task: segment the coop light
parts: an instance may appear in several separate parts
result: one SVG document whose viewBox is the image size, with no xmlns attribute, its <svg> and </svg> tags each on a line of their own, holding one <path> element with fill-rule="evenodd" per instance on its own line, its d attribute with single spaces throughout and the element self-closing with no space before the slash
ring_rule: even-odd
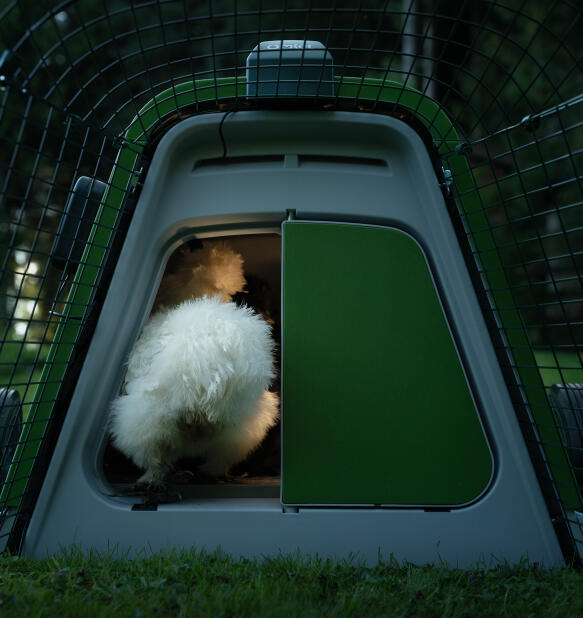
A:
<svg viewBox="0 0 583 618">
<path fill-rule="evenodd" d="M 246 67 L 247 97 L 314 97 L 319 96 L 330 97 L 334 96 L 333 58 L 324 45 L 317 41 L 291 40 L 262 41 L 248 56 Z"/>
</svg>

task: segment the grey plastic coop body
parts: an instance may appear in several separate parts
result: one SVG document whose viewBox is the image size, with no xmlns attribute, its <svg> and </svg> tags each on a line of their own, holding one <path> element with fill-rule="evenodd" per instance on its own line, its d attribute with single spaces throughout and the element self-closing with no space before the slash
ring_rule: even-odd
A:
<svg viewBox="0 0 583 618">
<path fill-rule="evenodd" d="M 422 563 L 442 560 L 454 567 L 527 558 L 551 566 L 564 564 L 562 555 L 447 208 L 444 177 L 438 177 L 426 140 L 407 123 L 390 115 L 358 111 L 274 108 L 192 116 L 172 126 L 157 145 L 48 471 L 23 544 L 24 555 L 42 556 L 74 543 L 86 548 L 159 549 L 178 547 L 220 548 L 234 556 L 263 556 L 296 551 L 334 557 L 355 554 L 372 564 L 380 556 Z M 182 501 L 144 509 L 137 497 L 120 495 L 103 474 L 109 405 L 122 386 L 125 360 L 150 312 L 168 257 L 180 244 L 195 238 L 242 237 L 251 246 L 268 235 L 282 238 L 281 252 L 266 267 L 281 273 L 282 339 L 282 462 L 280 486 L 273 488 L 185 490 Z M 316 82 L 334 81 L 323 50 L 318 58 Z M 261 97 L 261 75 L 251 74 L 249 95 Z M 270 90 L 271 76 L 265 85 L 267 96 L 295 96 Z M 313 84 L 296 79 L 297 91 Z"/>
</svg>

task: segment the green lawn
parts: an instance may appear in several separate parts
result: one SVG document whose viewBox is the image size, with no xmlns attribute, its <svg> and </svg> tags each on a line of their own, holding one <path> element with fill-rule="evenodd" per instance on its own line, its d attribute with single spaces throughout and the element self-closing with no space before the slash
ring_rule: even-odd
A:
<svg viewBox="0 0 583 618">
<path fill-rule="evenodd" d="M 536 359 L 543 382 L 547 386 L 551 386 L 558 383 L 583 383 L 583 350 L 580 355 L 570 352 L 557 352 L 554 354 L 548 351 L 543 351 L 537 350 L 535 353 Z"/>
<path fill-rule="evenodd" d="M 7 557 L 0 558 L 0 615 L 20 617 L 39 616 L 251 616 L 461 616 L 583 616 L 583 574 L 572 569 L 542 570 L 535 565 L 471 571 L 430 566 L 399 565 L 395 563 L 381 563 L 368 569 L 357 562 L 281 557 L 260 562 L 245 560 L 234 561 L 219 553 L 210 554 L 185 551 L 167 555 L 157 554 L 133 560 L 108 555 L 84 557 L 77 552 L 39 561 Z"/>
</svg>

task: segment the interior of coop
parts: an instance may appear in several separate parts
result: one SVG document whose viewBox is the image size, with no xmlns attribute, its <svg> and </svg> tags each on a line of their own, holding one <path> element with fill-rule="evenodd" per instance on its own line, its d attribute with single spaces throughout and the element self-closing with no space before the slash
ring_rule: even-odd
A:
<svg viewBox="0 0 583 618">
<path fill-rule="evenodd" d="M 280 396 L 281 339 L 280 335 L 281 289 L 281 235 L 273 233 L 220 236 L 217 240 L 224 241 L 243 257 L 243 266 L 246 283 L 244 290 L 234 295 L 232 301 L 249 307 L 271 324 L 275 348 L 274 356 L 276 376 L 269 389 Z M 262 443 L 243 460 L 232 467 L 228 479 L 218 479 L 214 487 L 209 486 L 209 481 L 197 479 L 196 470 L 201 461 L 185 459 L 178 460 L 169 479 L 170 483 L 181 484 L 183 493 L 187 484 L 195 493 L 206 492 L 212 494 L 239 489 L 244 497 L 254 490 L 279 491 L 281 459 L 281 438 L 280 421 L 269 431 Z M 108 441 L 103 454 L 103 470 L 106 481 L 114 485 L 134 484 L 143 472 Z M 200 241 L 195 239 L 183 243 L 169 256 L 165 266 L 165 274 L 177 268 L 186 255 L 200 247 Z M 204 238 L 204 240 L 215 240 L 215 238 Z"/>
</svg>

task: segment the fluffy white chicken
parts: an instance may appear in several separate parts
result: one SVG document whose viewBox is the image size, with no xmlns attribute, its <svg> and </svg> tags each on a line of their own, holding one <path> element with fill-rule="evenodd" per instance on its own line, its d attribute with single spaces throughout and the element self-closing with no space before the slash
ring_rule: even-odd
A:
<svg viewBox="0 0 583 618">
<path fill-rule="evenodd" d="M 178 270 L 164 277 L 154 307 L 154 311 L 129 355 L 124 392 L 113 401 L 111 409 L 111 432 L 113 445 L 146 471 L 137 482 L 154 488 L 164 486 L 165 478 L 177 460 L 183 457 L 205 458 L 200 470 L 203 474 L 214 477 L 225 475 L 234 464 L 241 461 L 258 446 L 279 417 L 278 396 L 267 390 L 274 377 L 273 344 L 269 324 L 247 307 L 240 307 L 229 301 L 232 294 L 242 289 L 245 283 L 242 257 L 222 242 L 203 242 L 203 248 L 187 256 Z"/>
</svg>

